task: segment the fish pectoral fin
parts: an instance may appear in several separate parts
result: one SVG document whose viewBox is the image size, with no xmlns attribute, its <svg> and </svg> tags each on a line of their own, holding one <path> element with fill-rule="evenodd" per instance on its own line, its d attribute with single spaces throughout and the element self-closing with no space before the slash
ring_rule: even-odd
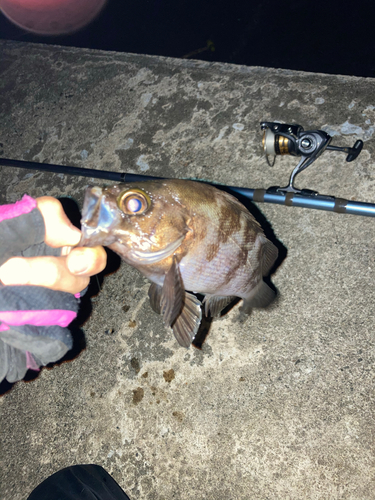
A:
<svg viewBox="0 0 375 500">
<path fill-rule="evenodd" d="M 164 322 L 167 326 L 171 326 L 181 311 L 183 306 L 185 292 L 177 260 L 175 256 L 173 256 L 172 264 L 165 276 L 161 292 L 160 303 L 160 309 Z"/>
<path fill-rule="evenodd" d="M 172 326 L 173 332 L 179 344 L 184 347 L 188 348 L 194 339 L 198 330 L 202 318 L 201 303 L 194 294 L 185 292 L 183 307 Z"/>
<path fill-rule="evenodd" d="M 161 314 L 161 300 L 162 288 L 161 286 L 156 284 L 157 283 L 152 283 L 149 288 L 148 295 L 150 300 L 150 304 L 154 312 L 158 313 L 156 314 Z"/>
<path fill-rule="evenodd" d="M 218 317 L 223 309 L 233 301 L 237 297 L 233 296 L 222 296 L 206 294 L 202 304 L 205 304 L 205 314 L 208 318 L 209 314 L 213 317 Z"/>
<path fill-rule="evenodd" d="M 273 291 L 262 279 L 251 291 L 247 297 L 243 298 L 243 303 L 240 309 L 241 313 L 249 314 L 253 308 L 262 308 L 266 307 L 271 304 L 277 294 Z"/>
<path fill-rule="evenodd" d="M 202 315 L 201 308 L 201 302 L 192 294 L 185 292 L 182 280 L 176 258 L 174 256 L 172 265 L 165 277 L 163 286 L 152 283 L 148 292 L 152 309 L 157 313 L 163 315 L 163 320 L 166 325 L 172 328 L 174 334 L 179 344 L 184 347 L 189 347 L 194 339 L 200 324 Z"/>
<path fill-rule="evenodd" d="M 259 234 L 257 238 L 260 247 L 259 252 L 259 260 L 262 273 L 262 277 L 268 275 L 276 260 L 278 256 L 278 250 L 276 246 L 266 238 L 263 234 Z"/>
</svg>

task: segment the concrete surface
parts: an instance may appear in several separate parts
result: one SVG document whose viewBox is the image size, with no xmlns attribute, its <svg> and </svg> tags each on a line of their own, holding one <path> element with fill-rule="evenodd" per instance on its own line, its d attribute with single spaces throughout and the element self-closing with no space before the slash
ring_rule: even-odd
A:
<svg viewBox="0 0 375 500">
<path fill-rule="evenodd" d="M 261 204 L 257 205 L 288 254 L 272 277 L 281 297 L 268 311 L 255 311 L 244 324 L 236 322 L 237 306 L 221 319 L 212 323 L 202 349 L 181 349 L 148 304 L 146 279 L 124 264 L 115 272 L 105 276 L 100 293 L 91 298 L 92 312 L 75 337 L 75 349 L 67 359 L 13 386 L 2 385 L 0 499 L 22 500 L 47 476 L 63 467 L 78 463 L 97 463 L 105 467 L 133 499 L 265 499 L 375 499 L 374 458 L 374 219 Z M 280 156 L 273 169 L 267 166 L 261 150 L 260 120 L 278 120 L 331 131 L 337 145 L 352 145 L 358 137 L 365 141 L 364 150 L 356 162 L 346 164 L 344 154 L 327 151 L 314 166 L 299 176 L 297 185 L 342 197 L 375 202 L 374 134 L 375 126 L 375 80 L 172 59 L 0 41 L 0 139 L 3 157 L 165 176 L 203 178 L 247 188 L 285 184 L 296 159 Z M 81 200 L 89 180 L 1 167 L 0 174 L 0 203 L 16 201 L 25 191 L 35 196 L 47 194 Z M 109 268 L 115 270 L 120 262 L 112 255 Z"/>
</svg>

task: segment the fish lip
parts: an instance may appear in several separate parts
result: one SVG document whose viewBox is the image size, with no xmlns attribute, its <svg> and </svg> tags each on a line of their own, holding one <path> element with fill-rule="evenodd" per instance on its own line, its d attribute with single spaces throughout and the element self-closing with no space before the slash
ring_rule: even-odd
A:
<svg viewBox="0 0 375 500">
<path fill-rule="evenodd" d="M 109 233 L 112 225 L 111 219 L 113 212 L 110 205 L 103 201 L 103 188 L 96 186 L 89 186 L 86 190 L 82 211 L 81 226 L 81 238 L 79 244 L 81 246 L 93 247 L 99 245 L 108 246 L 116 241 L 116 236 Z"/>
<path fill-rule="evenodd" d="M 153 264 L 161 261 L 170 256 L 178 249 L 185 237 L 185 234 L 176 240 L 172 242 L 162 249 L 157 251 L 151 252 L 135 250 L 132 253 L 132 257 L 140 262 L 144 262 L 148 264 Z"/>
<path fill-rule="evenodd" d="M 96 226 L 90 226 L 82 222 L 81 225 L 81 238 L 78 246 L 85 246 L 92 247 L 100 245 L 101 246 L 107 246 L 115 242 L 117 239 L 115 235 L 111 235 Z"/>
<path fill-rule="evenodd" d="M 97 197 L 95 198 L 100 199 L 103 193 L 103 188 L 102 188 L 98 186 L 89 186 L 87 189 L 87 194 L 89 191 L 91 195 Z"/>
<path fill-rule="evenodd" d="M 93 236 L 98 236 L 98 229 L 94 227 L 87 226 L 84 222 L 81 221 L 81 238 L 79 243 L 78 246 L 92 246 L 93 242 Z"/>
</svg>

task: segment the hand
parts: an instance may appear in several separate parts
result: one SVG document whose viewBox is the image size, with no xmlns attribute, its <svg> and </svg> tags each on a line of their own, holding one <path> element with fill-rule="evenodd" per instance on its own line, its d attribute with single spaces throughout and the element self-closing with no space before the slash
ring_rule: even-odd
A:
<svg viewBox="0 0 375 500">
<path fill-rule="evenodd" d="M 62 255 L 58 257 L 48 256 L 23 258 L 19 257 L 12 257 L 0 267 L 0 281 L 5 285 L 31 285 L 44 286 L 52 289 L 76 294 L 81 291 L 88 285 L 90 277 L 102 271 L 106 265 L 106 254 L 103 247 L 99 246 L 91 248 L 85 247 L 71 248 L 79 243 L 81 236 L 81 231 L 72 225 L 65 213 L 60 202 L 52 197 L 46 196 L 37 198 L 37 204 L 45 223 L 45 243 L 54 248 L 62 247 Z"/>
</svg>

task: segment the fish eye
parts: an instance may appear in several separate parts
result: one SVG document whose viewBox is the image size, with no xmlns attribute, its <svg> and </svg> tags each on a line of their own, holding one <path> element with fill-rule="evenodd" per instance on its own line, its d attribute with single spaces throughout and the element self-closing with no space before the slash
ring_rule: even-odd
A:
<svg viewBox="0 0 375 500">
<path fill-rule="evenodd" d="M 151 205 L 151 201 L 148 195 L 143 191 L 139 189 L 131 189 L 121 192 L 117 199 L 117 205 L 120 210 L 127 214 L 132 215 L 144 214 Z"/>
</svg>

